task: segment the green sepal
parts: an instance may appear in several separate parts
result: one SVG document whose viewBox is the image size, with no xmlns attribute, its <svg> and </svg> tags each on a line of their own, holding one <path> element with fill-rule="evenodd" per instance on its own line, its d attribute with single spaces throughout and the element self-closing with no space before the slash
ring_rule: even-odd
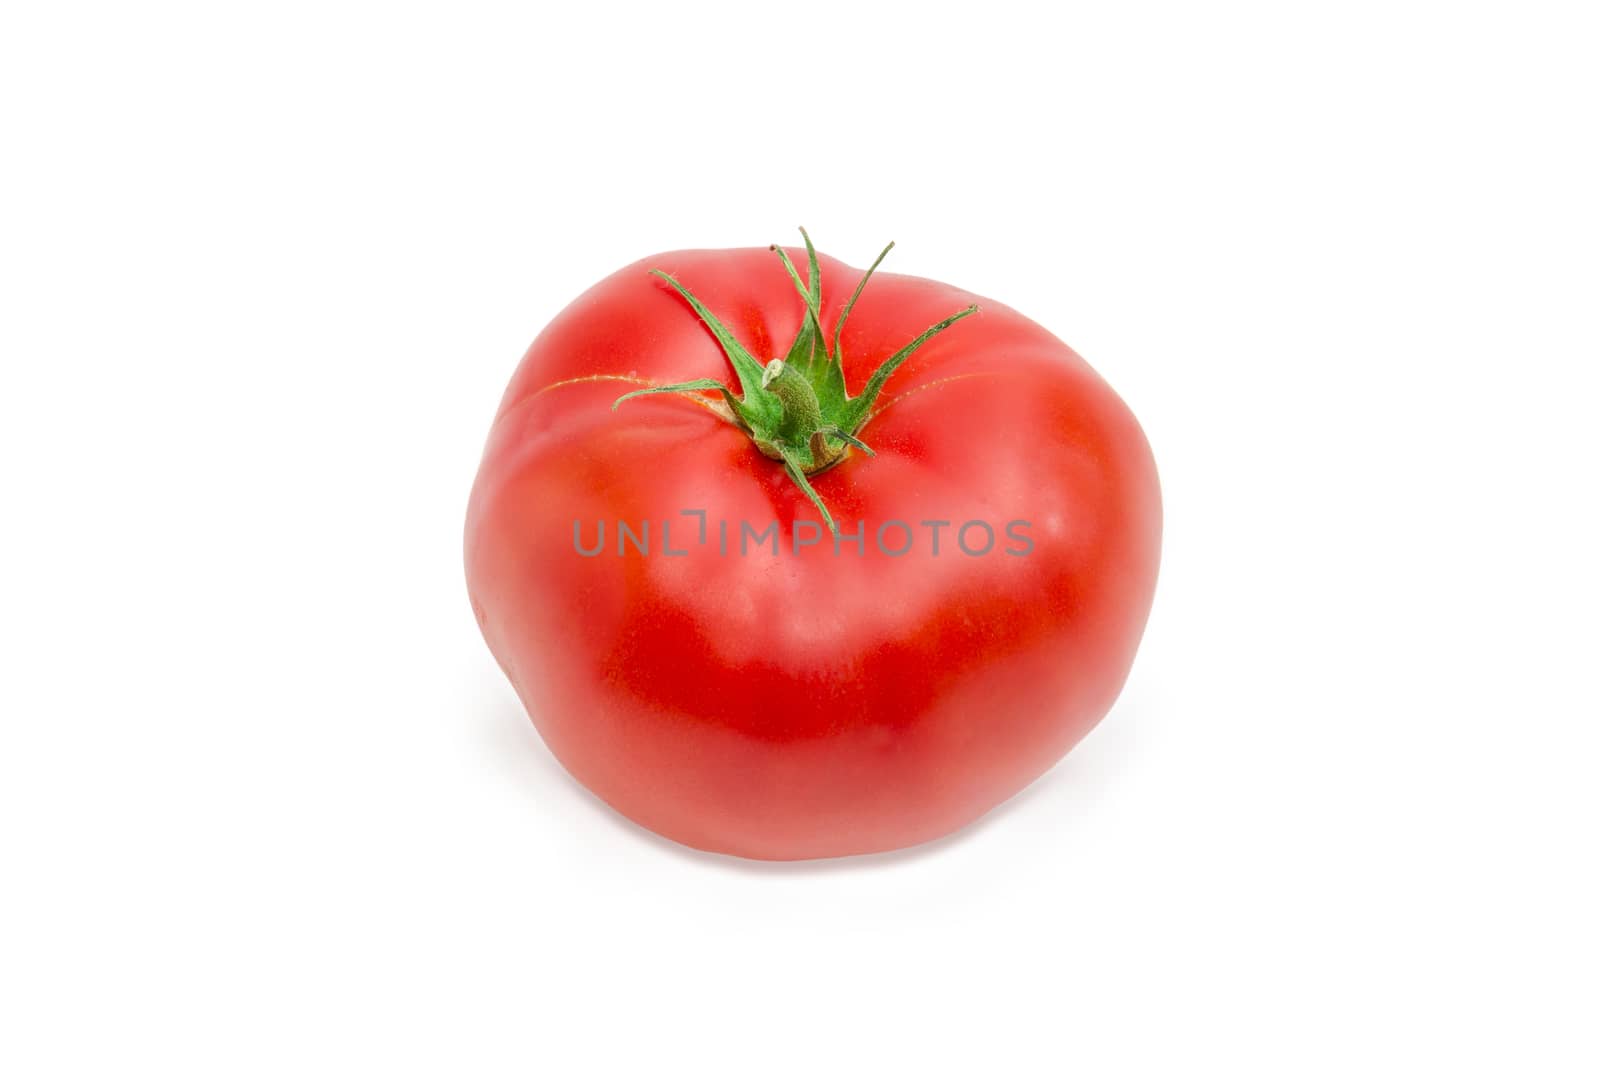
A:
<svg viewBox="0 0 1600 1067">
<path fill-rule="evenodd" d="M 874 372 L 861 394 L 846 403 L 838 424 L 843 429 L 853 432 L 859 428 L 871 414 L 872 406 L 889 378 L 908 357 L 935 335 L 962 319 L 979 311 L 977 304 L 971 306 L 932 326 L 888 359 Z"/>
<path fill-rule="evenodd" d="M 653 269 L 651 273 L 664 280 L 682 296 L 717 339 L 740 381 L 742 394 L 738 401 L 729 400 L 736 412 L 748 422 L 763 422 L 781 415 L 777 399 L 761 389 L 760 382 L 764 367 L 742 345 L 721 321 L 691 293 L 667 273 Z"/>
<path fill-rule="evenodd" d="M 842 341 L 842 331 L 846 321 L 867 283 L 890 251 L 894 248 L 896 242 L 890 241 L 879 254 L 860 279 L 855 289 L 843 308 L 835 326 L 833 341 L 833 349 L 834 359 L 842 365 L 843 358 Z"/>
<path fill-rule="evenodd" d="M 830 533 L 837 534 L 837 528 L 827 508 L 808 480 L 802 466 L 811 462 L 811 457 L 802 450 L 784 448 L 782 452 L 786 470 L 792 480 L 818 509 Z"/>
<path fill-rule="evenodd" d="M 820 269 L 815 248 L 803 227 L 800 231 L 805 242 L 808 257 L 809 285 L 801 280 L 795 267 L 786 250 L 775 244 L 770 249 L 776 252 L 802 300 L 806 313 L 800 330 L 784 362 L 815 383 L 815 376 L 818 370 L 824 369 L 828 359 L 824 332 L 820 322 Z"/>
<path fill-rule="evenodd" d="M 820 402 L 827 411 L 842 411 L 848 396 L 843 370 L 844 354 L 842 346 L 842 332 L 844 325 L 866 285 L 895 243 L 891 240 L 884 248 L 862 276 L 836 321 L 833 335 L 832 356 L 827 368 L 827 374 L 814 384 Z"/>
<path fill-rule="evenodd" d="M 853 435 L 835 426 L 831 426 L 823 429 L 824 434 L 835 438 L 861 451 L 870 457 L 876 455 L 875 451 Z"/>
<path fill-rule="evenodd" d="M 741 406 L 739 401 L 723 383 L 710 378 L 704 378 L 633 391 L 619 397 L 613 404 L 613 412 L 625 401 L 638 397 L 655 394 L 694 392 L 712 390 L 720 392 L 727 401 L 730 407 L 736 410 Z"/>
</svg>

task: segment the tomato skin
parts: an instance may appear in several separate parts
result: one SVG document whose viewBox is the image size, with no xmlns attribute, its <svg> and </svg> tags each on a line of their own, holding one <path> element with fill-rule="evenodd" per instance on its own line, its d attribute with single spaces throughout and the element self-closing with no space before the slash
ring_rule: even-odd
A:
<svg viewBox="0 0 1600 1067">
<path fill-rule="evenodd" d="M 467 512 L 465 572 L 482 634 L 554 754 L 578 780 L 630 819 L 691 847 L 760 859 L 803 859 L 891 850 L 933 839 L 966 825 L 1046 771 L 1101 719 L 1124 684 L 1150 608 L 1158 567 L 1161 509 L 1155 465 L 1140 426 L 1113 391 L 1067 345 L 1015 311 L 932 280 L 875 273 L 843 329 L 844 375 L 854 396 L 880 362 L 934 322 L 975 301 L 983 310 L 932 339 L 894 375 L 860 437 L 873 448 L 811 478 L 843 533 L 865 523 L 864 555 L 853 542 L 789 548 L 790 524 L 820 517 L 776 462 L 758 453 L 744 433 L 682 395 L 638 397 L 613 412 L 611 403 L 640 383 L 733 378 L 712 334 L 650 268 L 666 271 L 702 300 L 762 363 L 786 354 L 805 314 L 794 285 L 767 248 L 665 253 L 620 270 L 571 303 L 536 339 L 514 375 L 491 431 Z M 827 337 L 862 272 L 822 256 L 822 323 Z M 787 538 L 778 555 L 738 552 L 740 522 L 761 530 L 776 519 Z M 993 550 L 969 557 L 953 541 L 960 525 L 977 519 L 995 530 Z M 895 558 L 880 551 L 873 532 L 895 519 L 913 530 L 911 550 Z M 650 523 L 650 554 L 617 553 L 616 522 Z M 592 548 L 597 522 L 608 527 L 604 552 L 588 558 L 574 549 L 574 521 Z M 934 556 L 926 520 L 949 520 Z M 727 556 L 718 553 L 718 520 L 735 532 Z M 708 543 L 698 544 L 698 519 L 684 509 L 706 511 Z M 669 522 L 676 557 L 661 552 L 662 521 Z M 1020 519 L 1032 550 L 1005 534 Z"/>
</svg>

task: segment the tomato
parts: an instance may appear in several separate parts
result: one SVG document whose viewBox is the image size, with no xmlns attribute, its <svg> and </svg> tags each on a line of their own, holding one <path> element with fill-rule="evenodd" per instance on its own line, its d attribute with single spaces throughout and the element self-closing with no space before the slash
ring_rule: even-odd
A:
<svg viewBox="0 0 1600 1067">
<path fill-rule="evenodd" d="M 491 429 L 468 509 L 464 555 L 471 602 L 486 641 L 552 752 L 578 780 L 631 820 L 691 847 L 766 860 L 816 858 L 894 849 L 933 839 L 971 822 L 1050 768 L 1103 717 L 1125 682 L 1152 603 L 1162 517 L 1156 470 L 1144 435 L 1128 408 L 1080 357 L 1045 329 L 1005 306 L 927 279 L 855 270 L 812 249 L 697 250 L 656 255 L 613 274 L 576 299 L 537 337 L 513 376 Z"/>
</svg>

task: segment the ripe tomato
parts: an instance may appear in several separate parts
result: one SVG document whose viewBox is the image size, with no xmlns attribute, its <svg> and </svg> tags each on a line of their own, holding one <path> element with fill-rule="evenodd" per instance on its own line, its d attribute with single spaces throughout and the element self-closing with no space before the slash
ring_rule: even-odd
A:
<svg viewBox="0 0 1600 1067">
<path fill-rule="evenodd" d="M 1155 466 L 1140 426 L 1109 386 L 1068 346 L 1014 310 L 931 280 L 858 271 L 816 253 L 807 248 L 669 252 L 607 277 L 565 309 L 533 343 L 511 381 L 491 430 L 466 517 L 466 574 L 481 632 L 555 755 L 576 778 L 630 819 L 692 847 L 764 859 L 801 859 L 888 850 L 927 841 L 967 824 L 1041 775 L 1100 720 L 1124 684 L 1153 599 L 1162 518 Z"/>
</svg>

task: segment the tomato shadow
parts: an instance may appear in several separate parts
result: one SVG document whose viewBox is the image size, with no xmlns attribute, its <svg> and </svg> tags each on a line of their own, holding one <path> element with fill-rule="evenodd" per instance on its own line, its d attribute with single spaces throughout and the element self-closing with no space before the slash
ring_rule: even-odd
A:
<svg viewBox="0 0 1600 1067">
<path fill-rule="evenodd" d="M 545 796 L 552 788 L 612 826 L 623 836 L 651 848 L 697 865 L 755 877 L 811 876 L 908 866 L 927 861 L 984 835 L 997 819 L 1041 804 L 1076 813 L 1093 807 L 1098 794 L 1115 778 L 1131 753 L 1130 730 L 1112 724 L 1137 717 L 1124 708 L 1096 729 L 1095 757 L 1092 767 L 1070 755 L 1014 796 L 961 829 L 931 841 L 888 852 L 810 860 L 788 861 L 758 860 L 695 849 L 655 833 L 622 815 L 572 777 L 550 752 L 513 694 L 502 693 L 492 714 L 484 715 L 490 726 L 488 741 L 510 772 Z"/>
</svg>

